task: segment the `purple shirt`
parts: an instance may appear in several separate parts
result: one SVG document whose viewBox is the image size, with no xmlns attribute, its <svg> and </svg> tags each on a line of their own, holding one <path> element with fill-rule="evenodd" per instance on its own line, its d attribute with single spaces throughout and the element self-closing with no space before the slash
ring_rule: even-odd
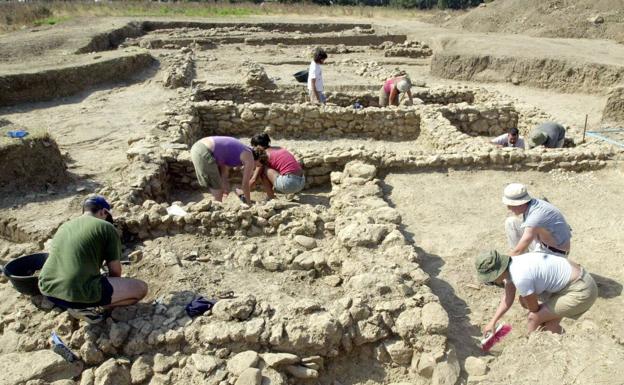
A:
<svg viewBox="0 0 624 385">
<path fill-rule="evenodd" d="M 237 167 L 242 165 L 240 157 L 244 151 L 251 151 L 250 148 L 238 140 L 232 137 L 222 136 L 211 136 L 214 146 L 212 153 L 218 165 L 225 165 L 231 167 Z"/>
</svg>

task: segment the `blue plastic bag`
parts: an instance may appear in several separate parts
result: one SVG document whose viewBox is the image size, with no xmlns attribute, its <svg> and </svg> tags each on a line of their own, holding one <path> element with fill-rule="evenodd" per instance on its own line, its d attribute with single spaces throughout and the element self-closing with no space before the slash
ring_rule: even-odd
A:
<svg viewBox="0 0 624 385">
<path fill-rule="evenodd" d="M 29 134 L 27 131 L 23 130 L 11 130 L 7 132 L 7 135 L 12 138 L 23 138 Z"/>
</svg>

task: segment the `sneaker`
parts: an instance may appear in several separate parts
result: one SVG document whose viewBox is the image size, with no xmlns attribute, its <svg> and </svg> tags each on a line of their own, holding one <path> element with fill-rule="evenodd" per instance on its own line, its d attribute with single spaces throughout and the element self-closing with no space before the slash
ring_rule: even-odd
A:
<svg viewBox="0 0 624 385">
<path fill-rule="evenodd" d="M 96 308 L 90 308 L 78 309 L 70 308 L 66 310 L 70 316 L 77 319 L 82 320 L 90 324 L 95 324 L 100 322 L 105 319 L 105 315 L 101 312 L 97 311 Z"/>
</svg>

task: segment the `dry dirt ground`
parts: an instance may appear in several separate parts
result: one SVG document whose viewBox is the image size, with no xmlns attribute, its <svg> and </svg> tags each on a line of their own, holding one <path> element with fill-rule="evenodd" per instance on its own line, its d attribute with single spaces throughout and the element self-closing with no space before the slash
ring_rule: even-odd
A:
<svg viewBox="0 0 624 385">
<path fill-rule="evenodd" d="M 606 169 L 584 173 L 487 171 L 452 171 L 386 175 L 384 185 L 387 200 L 402 213 L 405 233 L 418 249 L 422 268 L 432 276 L 431 286 L 449 314 L 451 320 L 448 338 L 455 345 L 462 365 L 467 356 L 482 356 L 474 339 L 496 307 L 499 293 L 494 289 L 476 285 L 472 257 L 481 250 L 491 248 L 506 249 L 502 224 L 507 211 L 499 200 L 505 183 L 516 181 L 526 183 L 535 196 L 544 196 L 561 208 L 573 229 L 573 250 L 570 258 L 584 265 L 595 277 L 600 287 L 600 297 L 592 309 L 577 322 L 564 322 L 567 334 L 560 337 L 542 333 L 526 338 L 524 314 L 518 305 L 504 318 L 515 326 L 512 334 L 494 350 L 489 375 L 469 381 L 479 383 L 552 384 L 564 377 L 569 384 L 624 384 L 624 375 L 617 368 L 624 356 L 624 306 L 621 293 L 624 280 L 624 223 L 618 209 L 624 187 L 621 163 L 610 163 Z M 0 116 L 25 127 L 47 127 L 69 158 L 69 171 L 76 176 L 70 185 L 45 187 L 26 193 L 3 192 L 0 202 L 0 218 L 14 217 L 49 235 L 64 221 L 78 214 L 80 201 L 84 195 L 111 181 L 123 180 L 128 138 L 144 136 L 162 118 L 168 102 L 177 92 L 162 87 L 162 68 L 152 68 L 128 83 L 110 85 L 52 102 L 24 104 L 0 109 Z M 430 59 L 387 58 L 367 51 L 365 59 L 357 52 L 330 56 L 324 71 L 326 85 L 332 87 L 354 83 L 375 86 L 379 83 L 374 76 L 359 76 L 354 72 L 366 62 L 375 61 L 385 68 L 399 67 L 427 85 L 465 85 L 503 94 L 518 105 L 536 106 L 559 121 L 579 129 L 588 113 L 590 127 L 598 126 L 605 101 L 604 94 L 565 93 L 502 83 L 461 82 L 437 78 L 430 73 Z M 293 84 L 292 73 L 307 66 L 306 47 L 261 46 L 252 48 L 229 44 L 222 49 L 199 51 L 196 80 L 209 85 L 240 82 L 239 66 L 246 58 L 261 63 L 278 85 Z M 162 271 L 146 269 L 139 272 L 153 288 L 147 300 L 152 300 L 168 290 L 217 291 L 218 287 L 240 285 L 241 276 L 234 273 L 212 274 L 206 279 L 198 279 L 199 271 L 178 271 L 175 266 L 168 270 L 172 284 L 162 282 Z M 340 291 L 328 292 L 325 286 L 310 282 L 304 274 L 287 273 L 266 288 L 265 296 L 289 297 L 290 292 L 302 292 L 331 301 Z M 421 144 L 348 139 L 332 141 L 287 140 L 280 143 L 290 148 L 360 146 L 370 150 L 399 147 L 405 150 Z M 405 31 L 410 39 L 426 41 L 444 29 L 415 21 L 375 20 L 376 28 L 390 32 Z M 166 247 L 183 254 L 198 248 L 219 250 L 228 247 L 219 240 L 177 236 Z M 15 309 L 18 295 L 4 282 L 0 287 L 0 312 L 7 313 Z M 326 190 L 305 193 L 298 199 L 314 204 L 327 204 Z M 370 379 L 354 372 L 349 384 L 376 384 L 372 370 Z M 261 273 L 242 284 L 252 290 L 264 286 L 253 279 L 270 280 Z M 172 198 L 187 201 L 202 199 L 195 193 Z M 152 54 L 166 62 L 168 50 L 154 50 Z M 621 58 L 620 52 L 611 56 L 607 50 L 602 56 L 615 61 Z M 572 56 L 577 46 L 560 48 Z M 483 43 L 486 39 L 479 34 L 471 44 Z M 299 22 L 305 18 L 294 17 L 279 20 Z M 34 55 L 29 51 L 23 58 L 30 60 Z M 65 47 L 63 40 L 51 45 Z M 3 36 L 3 42 L 10 41 L 10 36 Z"/>
</svg>

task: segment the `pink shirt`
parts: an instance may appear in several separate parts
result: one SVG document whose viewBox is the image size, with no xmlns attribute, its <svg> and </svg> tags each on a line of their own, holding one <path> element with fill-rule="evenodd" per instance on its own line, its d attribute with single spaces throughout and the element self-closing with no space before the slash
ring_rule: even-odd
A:
<svg viewBox="0 0 624 385">
<path fill-rule="evenodd" d="M 392 78 L 387 80 L 386 80 L 383 86 L 384 92 L 389 95 L 391 93 L 392 89 L 394 86 L 394 78 Z"/>
<path fill-rule="evenodd" d="M 279 172 L 280 175 L 297 174 L 301 172 L 301 167 L 299 163 L 293 155 L 285 149 L 281 148 L 271 149 L 268 152 L 268 166 L 273 169 Z"/>
</svg>

